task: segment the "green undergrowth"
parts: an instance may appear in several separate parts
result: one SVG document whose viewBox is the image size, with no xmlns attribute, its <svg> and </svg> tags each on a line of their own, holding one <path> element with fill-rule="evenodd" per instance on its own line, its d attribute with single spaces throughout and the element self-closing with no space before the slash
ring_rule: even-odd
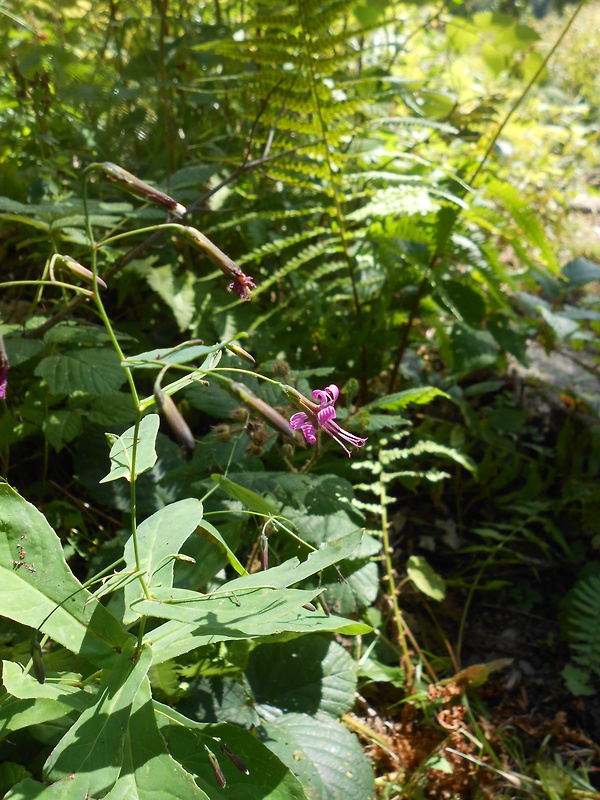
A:
<svg viewBox="0 0 600 800">
<path fill-rule="evenodd" d="M 10 800 L 140 797 L 361 800 L 372 798 L 593 797 L 597 790 L 600 633 L 600 530 L 598 526 L 599 326 L 597 207 L 597 77 L 592 66 L 600 13 L 598 2 L 568 3 L 539 20 L 516 3 L 216 2 L 16 2 L 0 6 L 0 286 L 0 618 L 0 794 Z M 326 403 L 340 429 L 315 415 Z"/>
</svg>

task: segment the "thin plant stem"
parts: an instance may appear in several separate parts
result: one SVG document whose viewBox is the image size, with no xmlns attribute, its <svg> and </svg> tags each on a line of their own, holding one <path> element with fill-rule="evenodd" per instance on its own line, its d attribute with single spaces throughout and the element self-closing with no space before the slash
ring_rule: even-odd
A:
<svg viewBox="0 0 600 800">
<path fill-rule="evenodd" d="M 513 103 L 495 132 L 482 158 L 466 185 L 472 185 L 480 175 L 491 154 L 498 139 L 514 114 L 520 106 L 545 69 L 549 61 L 559 46 L 587 0 L 579 0 L 578 4 L 557 39 L 540 66 L 519 96 Z M 402 361 L 407 348 L 408 342 L 420 304 L 426 292 L 432 274 L 441 255 L 437 250 L 432 256 L 426 275 L 422 280 L 411 306 L 408 318 L 397 351 L 388 388 L 390 394 L 393 390 Z M 460 214 L 457 210 L 452 221 L 451 228 L 455 225 Z M 464 185 L 462 190 L 466 192 Z"/>
</svg>

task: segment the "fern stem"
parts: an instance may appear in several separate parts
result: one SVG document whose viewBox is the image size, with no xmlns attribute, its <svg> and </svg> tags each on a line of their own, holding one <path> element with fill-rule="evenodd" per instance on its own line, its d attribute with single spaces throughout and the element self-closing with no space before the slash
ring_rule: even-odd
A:
<svg viewBox="0 0 600 800">
<path fill-rule="evenodd" d="M 336 219 L 352 286 L 356 315 L 360 316 L 361 310 L 352 260 L 349 253 L 346 234 L 344 217 L 339 196 L 339 189 L 330 156 L 328 133 L 328 128 L 323 116 L 321 100 L 318 91 L 314 68 L 312 51 L 302 12 L 302 3 L 299 3 L 300 17 L 306 53 L 309 69 L 311 88 L 317 111 L 323 139 L 323 150 L 329 174 L 336 215 Z"/>
<path fill-rule="evenodd" d="M 413 687 L 414 671 L 407 644 L 402 617 L 397 598 L 397 590 L 394 578 L 389 537 L 389 529 L 387 513 L 387 497 L 383 475 L 383 463 L 380 484 L 381 527 L 382 531 L 384 558 L 388 588 L 394 613 L 394 620 L 397 630 L 398 641 L 402 650 L 406 679 L 407 690 L 411 694 Z"/>
</svg>

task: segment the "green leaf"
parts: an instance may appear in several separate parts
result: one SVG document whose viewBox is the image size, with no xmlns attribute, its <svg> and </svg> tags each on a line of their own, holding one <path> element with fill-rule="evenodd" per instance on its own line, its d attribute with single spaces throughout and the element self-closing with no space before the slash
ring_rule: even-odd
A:
<svg viewBox="0 0 600 800">
<path fill-rule="evenodd" d="M 307 796 L 298 780 L 274 754 L 250 732 L 226 723 L 206 724 L 192 721 L 173 709 L 154 702 L 159 727 L 168 744 L 171 753 L 193 777 L 212 800 L 307 800 Z M 205 743 L 217 757 L 227 782 L 226 789 L 219 789 L 204 748 Z M 241 773 L 221 750 L 218 739 L 227 745 L 243 762 L 250 774 Z"/>
<path fill-rule="evenodd" d="M 49 413 L 42 423 L 42 429 L 46 439 L 54 448 L 57 452 L 61 451 L 65 444 L 69 443 L 78 436 L 82 428 L 82 423 L 80 415 L 72 411 L 66 410 L 57 410 Z"/>
<path fill-rule="evenodd" d="M 151 664 L 152 653 L 150 648 L 144 648 L 136 655 L 134 643 L 129 643 L 123 650 L 118 660 L 113 666 L 105 683 L 101 688 L 97 703 L 82 713 L 78 720 L 63 737 L 47 759 L 44 769 L 45 777 L 54 781 L 73 776 L 72 780 L 81 792 L 81 798 L 87 792 L 92 796 L 98 795 L 103 796 L 117 782 L 125 755 L 125 744 L 132 705 Z"/>
<path fill-rule="evenodd" d="M 466 373 L 481 369 L 494 363 L 499 355 L 499 347 L 491 334 L 486 331 L 474 329 L 464 323 L 455 323 L 450 332 L 450 351 L 453 369 L 457 372 Z"/>
<path fill-rule="evenodd" d="M 369 410 L 375 408 L 383 408 L 387 410 L 396 411 L 406 408 L 410 403 L 421 404 L 425 404 L 430 402 L 435 398 L 440 396 L 447 398 L 449 397 L 446 393 L 434 387 L 420 387 L 410 389 L 384 397 L 365 406 L 362 410 Z"/>
<path fill-rule="evenodd" d="M 318 635 L 310 635 L 290 641 L 263 644 L 252 650 L 245 674 L 253 692 L 253 708 L 267 720 L 284 712 L 301 712 L 315 715 L 319 710 L 339 718 L 354 705 L 357 680 L 357 665 L 343 647 L 326 637 Z"/>
<path fill-rule="evenodd" d="M 60 719 L 71 713 L 72 709 L 68 706 L 55 700 L 40 698 L 34 700 L 11 697 L 5 697 L 0 705 L 0 740 L 26 727 Z"/>
<path fill-rule="evenodd" d="M 436 285 L 437 293 L 444 304 L 459 321 L 463 321 L 475 328 L 481 324 L 486 312 L 486 304 L 482 295 L 467 284 L 452 280 L 442 280 Z"/>
<path fill-rule="evenodd" d="M 444 580 L 431 566 L 423 556 L 411 556 L 407 563 L 407 574 L 420 591 L 433 599 L 440 601 L 444 599 L 446 594 L 446 585 Z"/>
<path fill-rule="evenodd" d="M 142 418 L 138 428 L 135 473 L 136 477 L 152 468 L 156 462 L 157 458 L 155 447 L 156 439 L 160 423 L 160 417 L 156 414 L 150 414 Z M 111 463 L 111 471 L 99 481 L 101 484 L 122 478 L 130 482 L 132 473 L 132 461 L 135 426 L 132 426 L 116 439 L 112 445 L 109 456 Z"/>
<path fill-rule="evenodd" d="M 259 734 L 265 737 L 265 743 L 296 775 L 305 788 L 308 797 L 318 797 L 322 800 L 375 800 L 375 789 L 372 769 L 356 737 L 334 719 L 323 713 L 312 716 L 296 713 L 283 715 L 274 720 L 262 725 Z"/>
<path fill-rule="evenodd" d="M 170 265 L 166 265 L 159 267 L 152 267 L 145 276 L 148 283 L 166 303 L 173 313 L 179 328 L 182 332 L 188 330 L 196 312 L 195 295 L 194 286 L 196 279 L 191 270 L 180 271 Z"/>
<path fill-rule="evenodd" d="M 57 782 L 47 787 L 45 785 L 31 779 L 27 779 L 13 787 L 9 793 L 5 796 L 4 800 L 80 800 L 84 796 L 81 791 L 80 784 L 68 779 Z M 91 795 L 85 800 L 96 800 Z"/>
<path fill-rule="evenodd" d="M 225 553 L 229 562 L 238 574 L 245 575 L 248 573 L 217 529 L 210 523 L 203 519 L 198 530 L 200 535 L 205 535 L 207 539 L 214 540 L 217 544 Z"/>
<path fill-rule="evenodd" d="M 211 479 L 232 498 L 241 502 L 250 510 L 265 516 L 273 516 L 277 515 L 278 511 L 271 503 L 252 490 L 246 488 L 235 483 L 225 476 L 216 474 L 212 474 Z"/>
<path fill-rule="evenodd" d="M 569 281 L 570 287 L 577 287 L 585 285 L 593 281 L 600 281 L 600 266 L 583 257 L 579 257 L 570 261 L 563 267 L 562 272 L 563 276 Z"/>
<path fill-rule="evenodd" d="M 3 663 L 2 681 L 9 694 L 20 699 L 37 699 L 41 698 L 58 701 L 61 705 L 80 712 L 94 704 L 95 700 L 95 693 L 92 686 L 87 690 L 65 683 L 56 682 L 40 684 L 32 675 L 25 674 L 20 664 L 4 660 Z"/>
<path fill-rule="evenodd" d="M 34 374 L 47 381 L 51 394 L 70 394 L 79 391 L 94 395 L 109 395 L 117 392 L 126 379 L 125 372 L 121 369 L 118 357 L 114 351 L 103 348 L 88 348 L 82 347 L 43 359 L 36 367 Z"/>
<path fill-rule="evenodd" d="M 90 603 L 91 596 L 74 577 L 65 561 L 60 541 L 42 514 L 6 484 L 0 483 L 0 614 L 32 628 L 42 627 L 42 631 L 67 648 L 100 666 L 109 665 L 115 660 L 117 649 L 122 648 L 129 638 L 123 631 L 119 622 L 102 606 L 94 602 Z"/>
<path fill-rule="evenodd" d="M 111 791 L 105 796 L 105 800 L 145 800 L 156 795 L 162 800 L 209 800 L 210 796 L 195 784 L 193 778 L 169 753 L 164 739 L 158 729 L 149 684 L 146 678 L 142 684 L 135 698 L 124 739 L 124 761 L 117 780 Z"/>
<path fill-rule="evenodd" d="M 164 507 L 142 522 L 137 528 L 137 543 L 140 569 L 147 588 L 151 590 L 161 587 L 171 588 L 173 584 L 174 555 L 178 554 L 182 546 L 198 527 L 203 517 L 203 507 L 201 502 L 193 498 L 188 498 Z M 128 583 L 125 587 L 125 611 L 123 620 L 125 625 L 129 625 L 140 616 L 130 608 L 133 603 L 144 596 L 140 582 L 136 580 Z M 125 543 L 124 554 L 126 565 L 125 571 L 133 572 L 136 568 L 136 561 L 133 536 Z"/>
<path fill-rule="evenodd" d="M 198 340 L 191 340 L 182 343 L 172 348 L 158 348 L 128 357 L 122 362 L 124 366 L 128 366 L 132 368 L 157 368 L 157 360 L 161 365 L 172 364 L 187 364 L 221 350 L 225 347 L 226 341 L 210 346 L 198 344 Z"/>
</svg>

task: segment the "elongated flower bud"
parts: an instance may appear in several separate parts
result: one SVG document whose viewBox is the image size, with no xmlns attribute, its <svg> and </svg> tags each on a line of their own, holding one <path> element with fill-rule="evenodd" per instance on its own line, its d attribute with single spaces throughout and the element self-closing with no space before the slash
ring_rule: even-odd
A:
<svg viewBox="0 0 600 800">
<path fill-rule="evenodd" d="M 172 398 L 155 385 L 154 394 L 155 401 L 157 406 L 164 415 L 180 446 L 185 456 L 190 455 L 195 446 L 195 441 L 192 432 L 182 416 Z"/>
<path fill-rule="evenodd" d="M 70 256 L 62 255 L 60 258 L 68 268 L 68 269 L 93 284 L 93 275 L 92 271 L 82 265 Z M 99 277 L 97 277 L 97 282 L 100 287 L 107 289 L 107 284 Z"/>
<path fill-rule="evenodd" d="M 165 208 L 177 216 L 182 217 L 187 213 L 187 209 L 168 195 L 163 192 L 144 182 L 132 174 L 120 167 L 110 162 L 105 162 L 101 164 L 101 168 L 108 180 L 120 186 L 130 193 L 136 196 L 149 201 L 158 206 Z"/>
<path fill-rule="evenodd" d="M 260 537 L 261 553 L 262 567 L 265 572 L 268 568 L 268 538 L 263 530 Z"/>
<path fill-rule="evenodd" d="M 205 749 L 207 753 L 211 767 L 219 784 L 221 788 L 226 788 L 226 780 L 224 775 L 221 769 L 217 758 L 211 750 L 205 745 Z"/>
<path fill-rule="evenodd" d="M 232 282 L 227 289 L 230 291 L 235 291 L 240 299 L 244 300 L 249 299 L 248 295 L 251 290 L 255 288 L 255 284 L 252 278 L 246 275 L 237 264 L 217 247 L 210 239 L 193 227 L 185 227 L 184 232 L 185 238 L 203 251 L 212 263 L 216 265 Z"/>
<path fill-rule="evenodd" d="M 310 602 L 303 604 L 303 608 L 309 611 L 314 612 L 316 611 L 316 608 L 314 604 Z"/>
<path fill-rule="evenodd" d="M 41 649 L 40 642 L 34 641 L 31 646 L 30 652 L 31 654 L 33 665 L 33 670 L 38 683 L 44 684 L 46 679 L 46 674 Z"/>
<path fill-rule="evenodd" d="M 251 363 L 254 364 L 256 363 L 254 357 L 242 347 L 235 343 L 230 343 L 226 345 L 228 350 Z"/>
<path fill-rule="evenodd" d="M 7 381 L 8 370 L 10 365 L 4 344 L 1 332 L 0 333 L 0 399 L 4 399 L 6 395 Z"/>
<path fill-rule="evenodd" d="M 288 421 L 280 414 L 263 400 L 255 395 L 244 384 L 229 380 L 223 380 L 224 384 L 234 396 L 238 398 L 266 420 L 268 424 L 290 438 L 294 440 L 294 433 Z"/>
<path fill-rule="evenodd" d="M 233 763 L 239 771 L 247 775 L 251 774 L 248 769 L 244 763 L 237 755 L 227 744 L 220 740 L 219 742 L 221 749 Z"/>
</svg>

